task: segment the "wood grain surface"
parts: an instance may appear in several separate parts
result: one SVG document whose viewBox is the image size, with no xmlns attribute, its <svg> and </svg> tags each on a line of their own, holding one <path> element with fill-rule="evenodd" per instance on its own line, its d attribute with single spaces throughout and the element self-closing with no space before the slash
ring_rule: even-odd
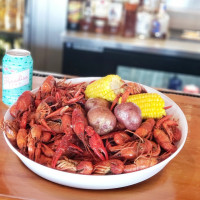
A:
<svg viewBox="0 0 200 200">
<path fill-rule="evenodd" d="M 200 199 L 200 133 L 199 129 L 200 123 L 200 98 L 173 94 L 168 94 L 166 95 L 177 103 L 183 111 L 187 119 L 189 128 L 188 137 L 184 146 L 180 153 L 160 172 L 158 174 L 147 180 L 138 184 L 119 189 L 109 190 L 87 190 L 77 189 L 59 185 L 44 179 L 35 174 L 27 168 L 9 148 L 6 143 L 1 132 L 0 137 L 0 199 L 6 200 L 9 199 L 28 199 L 32 200 L 34 199 L 43 200 L 64 199 L 73 200 L 77 199 L 82 200 L 102 200 L 106 199 L 111 200 L 131 200 L 135 199 L 140 200 L 155 200 L 159 199 L 166 200 L 184 200 L 188 199 L 195 200 Z M 0 118 L 2 119 L 8 107 L 1 102 L 0 103 Z M 39 77 L 34 77 L 33 82 L 33 88 L 34 88 L 41 84 L 44 79 Z"/>
</svg>

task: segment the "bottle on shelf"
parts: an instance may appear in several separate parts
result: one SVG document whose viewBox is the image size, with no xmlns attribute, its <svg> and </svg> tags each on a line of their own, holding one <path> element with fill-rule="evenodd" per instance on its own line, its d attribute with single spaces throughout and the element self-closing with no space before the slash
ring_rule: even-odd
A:
<svg viewBox="0 0 200 200">
<path fill-rule="evenodd" d="M 16 30 L 19 32 L 21 32 L 23 28 L 23 24 L 24 12 L 24 6 L 25 0 L 17 0 L 17 6 L 16 21 Z"/>
<path fill-rule="evenodd" d="M 5 22 L 4 20 L 5 26 L 5 30 L 10 31 L 15 31 L 16 29 L 16 23 L 17 7 L 17 0 L 6 0 L 5 3 L 5 19 L 4 17 Z"/>
<path fill-rule="evenodd" d="M 123 5 L 122 0 L 112 0 L 109 5 L 108 10 L 108 17 L 107 24 L 106 33 L 110 35 L 114 35 L 119 34 L 121 25 L 123 9 Z"/>
<path fill-rule="evenodd" d="M 127 37 L 131 37 L 135 36 L 135 30 L 137 14 L 137 9 L 139 4 L 139 0 L 127 0 L 126 2 L 125 0 L 124 7 L 124 15 L 122 27 L 122 36 Z"/>
<path fill-rule="evenodd" d="M 106 0 L 94 0 L 94 9 L 93 26 L 94 30 L 92 30 L 96 33 L 101 33 L 99 34 L 105 33 L 106 23 L 107 23 L 108 9 L 110 1 Z"/>
<path fill-rule="evenodd" d="M 0 29 L 4 29 L 4 24 L 5 10 L 5 0 L 0 0 Z"/>
<path fill-rule="evenodd" d="M 93 1 L 91 0 L 86 0 L 83 2 L 82 13 L 82 19 L 80 21 L 80 29 L 83 31 L 90 32 L 92 29 L 92 25 L 93 9 Z"/>
<path fill-rule="evenodd" d="M 81 11 L 82 9 L 82 1 L 80 0 L 69 0 L 68 3 L 68 12 L 67 29 L 70 30 L 79 30 L 80 28 Z"/>
<path fill-rule="evenodd" d="M 138 9 L 137 15 L 136 32 L 137 37 L 141 38 L 139 39 L 144 39 L 150 37 L 152 24 L 153 16 L 151 9 L 151 0 L 141 0 L 140 3 L 140 5 Z"/>
<path fill-rule="evenodd" d="M 150 0 L 150 4 L 149 8 L 151 12 L 151 13 L 156 14 L 158 13 L 159 9 L 159 7 L 161 0 Z"/>
<path fill-rule="evenodd" d="M 154 21 L 153 19 L 152 28 L 151 35 L 153 38 L 157 38 L 164 39 L 168 36 L 169 22 L 170 18 L 169 15 L 166 10 L 166 5 L 163 0 L 160 4 L 159 10 L 157 16 L 156 14 Z"/>
</svg>

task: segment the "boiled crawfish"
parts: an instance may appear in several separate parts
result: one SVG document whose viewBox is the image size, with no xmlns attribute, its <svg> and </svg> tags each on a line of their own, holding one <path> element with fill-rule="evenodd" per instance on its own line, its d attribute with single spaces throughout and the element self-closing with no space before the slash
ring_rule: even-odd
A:
<svg viewBox="0 0 200 200">
<path fill-rule="evenodd" d="M 154 129 L 153 134 L 154 137 L 157 143 L 165 150 L 172 153 L 176 151 L 177 147 L 175 146 L 175 142 L 179 141 L 181 138 L 181 133 L 179 129 L 177 128 L 178 124 L 173 120 L 169 119 L 172 117 L 170 116 L 166 116 L 161 119 L 157 121 L 156 126 Z"/>
<path fill-rule="evenodd" d="M 89 161 L 78 161 L 69 159 L 65 156 L 64 155 L 64 159 L 58 161 L 56 167 L 56 169 L 69 172 L 83 174 L 88 175 L 92 174 L 93 170 L 93 164 Z"/>
<path fill-rule="evenodd" d="M 92 127 L 88 126 L 88 123 L 86 118 L 81 108 L 75 108 L 72 113 L 72 126 L 75 133 L 78 137 L 83 143 L 86 148 L 90 147 L 98 157 L 102 160 L 108 159 L 108 154 L 105 148 L 101 138 L 94 130 Z"/>
<path fill-rule="evenodd" d="M 12 106 L 11 106 L 10 110 L 10 114 L 15 118 L 19 117 L 19 115 L 20 115 L 24 112 L 31 108 L 33 105 L 34 99 L 34 95 L 29 91 L 25 91 L 18 99 L 16 103 Z"/>
<path fill-rule="evenodd" d="M 129 82 L 127 83 L 123 82 L 125 83 L 121 86 L 120 91 L 121 91 L 117 96 L 113 102 L 110 109 L 112 110 L 114 107 L 118 102 L 120 97 L 122 98 L 121 103 L 125 103 L 126 102 L 129 95 L 131 95 L 143 93 L 147 93 L 146 89 L 140 84 L 133 82 Z"/>
<path fill-rule="evenodd" d="M 24 92 L 10 109 L 10 113 L 14 119 L 13 121 L 4 121 L 1 126 L 7 137 L 12 143 L 22 154 L 39 163 L 55 169 L 74 173 L 87 174 L 100 174 L 98 175 L 128 173 L 144 169 L 150 167 L 167 158 L 177 149 L 176 144 L 181 138 L 181 132 L 178 127 L 178 123 L 173 119 L 170 114 L 160 119 L 150 119 L 144 120 L 138 129 L 134 132 L 126 129 L 118 122 L 113 132 L 100 137 L 88 123 L 85 107 L 86 100 L 84 91 L 87 85 L 86 83 L 73 84 L 70 82 L 66 83 L 65 79 L 60 81 L 56 81 L 53 76 L 48 76 L 35 95 L 28 91 Z M 121 92 L 112 104 L 111 111 L 121 96 L 123 102 L 125 102 L 129 95 L 147 92 L 142 85 L 135 83 L 124 83 L 120 89 Z"/>
</svg>

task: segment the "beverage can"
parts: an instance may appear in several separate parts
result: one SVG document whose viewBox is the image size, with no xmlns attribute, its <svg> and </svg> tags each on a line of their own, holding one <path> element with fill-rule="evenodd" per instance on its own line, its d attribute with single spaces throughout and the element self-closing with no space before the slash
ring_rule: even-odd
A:
<svg viewBox="0 0 200 200">
<path fill-rule="evenodd" d="M 26 50 L 22 49 L 12 49 L 7 51 L 6 52 L 4 58 L 3 56 L 2 69 L 2 101 L 7 105 L 11 105 L 16 102 L 18 98 L 24 91 L 28 90 L 32 90 L 32 85 L 33 65 L 33 61 L 30 52 Z"/>
</svg>

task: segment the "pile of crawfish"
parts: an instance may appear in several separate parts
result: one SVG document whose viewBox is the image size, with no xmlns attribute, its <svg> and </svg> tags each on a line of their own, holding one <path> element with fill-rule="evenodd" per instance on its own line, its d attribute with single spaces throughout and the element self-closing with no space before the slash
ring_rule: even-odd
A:
<svg viewBox="0 0 200 200">
<path fill-rule="evenodd" d="M 135 131 L 131 131 L 118 126 L 111 132 L 101 136 L 94 131 L 93 127 L 88 125 L 88 120 L 86 116 L 85 104 L 86 100 L 84 92 L 88 83 L 83 82 L 76 84 L 62 80 L 56 81 L 53 76 L 48 76 L 43 83 L 37 92 L 34 94 L 29 91 L 24 92 L 18 99 L 16 103 L 10 108 L 10 113 L 13 117 L 13 121 L 4 121 L 2 126 L 7 137 L 14 147 L 21 153 L 32 160 L 43 165 L 56 169 L 73 173 L 88 174 L 117 174 L 133 172 L 150 167 L 160 162 L 170 156 L 177 148 L 175 144 L 181 137 L 181 133 L 175 120 L 171 119 L 173 116 L 167 115 L 160 119 L 152 119 L 143 120 L 141 126 Z"/>
</svg>

